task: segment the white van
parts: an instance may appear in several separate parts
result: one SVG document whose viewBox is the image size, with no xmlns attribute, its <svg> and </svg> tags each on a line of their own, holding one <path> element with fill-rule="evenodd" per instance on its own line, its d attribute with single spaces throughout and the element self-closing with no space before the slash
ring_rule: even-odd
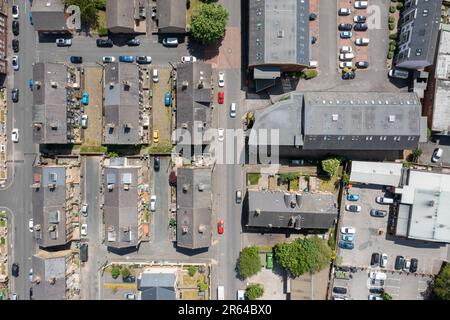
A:
<svg viewBox="0 0 450 320">
<path fill-rule="evenodd" d="M 394 203 L 394 199 L 390 198 L 382 197 L 377 197 L 376 200 L 377 203 L 382 204 L 392 204 Z"/>
<path fill-rule="evenodd" d="M 342 60 L 350 60 L 354 58 L 354 54 L 352 53 L 342 53 L 341 55 L 340 53 L 339 59 Z"/>
<path fill-rule="evenodd" d="M 230 106 L 230 117 L 232 117 L 232 118 L 236 117 L 236 103 L 232 103 Z"/>
<path fill-rule="evenodd" d="M 159 78 L 158 69 L 154 68 L 152 71 L 152 79 L 154 83 L 155 81 L 155 83 L 159 81 Z"/>
<path fill-rule="evenodd" d="M 217 300 L 225 300 L 224 293 L 224 286 L 218 286 L 217 291 Z"/>
<path fill-rule="evenodd" d="M 386 280 L 387 277 L 385 273 L 379 272 L 371 272 L 370 274 L 370 278 L 376 280 L 384 280 L 382 281 Z"/>
<path fill-rule="evenodd" d="M 178 43 L 178 38 L 174 37 L 168 37 L 163 39 L 163 45 L 168 46 L 178 46 L 179 42 Z"/>
</svg>

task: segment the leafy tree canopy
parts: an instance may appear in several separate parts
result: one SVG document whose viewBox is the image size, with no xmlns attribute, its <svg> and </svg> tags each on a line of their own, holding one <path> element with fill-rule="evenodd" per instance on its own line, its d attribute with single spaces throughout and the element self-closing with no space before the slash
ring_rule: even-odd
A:
<svg viewBox="0 0 450 320">
<path fill-rule="evenodd" d="M 200 5 L 198 9 L 195 10 L 191 18 L 190 31 L 193 37 L 198 40 L 205 44 L 210 44 L 224 37 L 229 14 L 225 7 L 220 4 L 210 3 L 212 4 L 204 4 Z"/>
<path fill-rule="evenodd" d="M 247 247 L 242 250 L 239 256 L 237 268 L 238 274 L 244 279 L 249 277 L 257 273 L 261 270 L 261 264 L 259 256 L 258 249 L 255 245 L 250 247 Z"/>
</svg>

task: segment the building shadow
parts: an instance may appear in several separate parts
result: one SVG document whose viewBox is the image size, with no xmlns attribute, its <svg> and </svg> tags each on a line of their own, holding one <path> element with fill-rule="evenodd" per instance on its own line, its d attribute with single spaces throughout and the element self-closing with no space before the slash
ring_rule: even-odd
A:
<svg viewBox="0 0 450 320">
<path fill-rule="evenodd" d="M 176 250 L 178 252 L 188 256 L 194 256 L 200 254 L 205 253 L 209 251 L 209 247 L 205 248 L 193 249 L 191 249 L 180 247 L 177 246 L 177 242 L 173 242 L 173 246 Z"/>
<path fill-rule="evenodd" d="M 108 252 L 116 254 L 121 256 L 136 253 L 138 250 L 139 252 L 140 244 L 136 247 L 119 248 L 115 248 L 107 246 L 107 248 Z"/>
</svg>

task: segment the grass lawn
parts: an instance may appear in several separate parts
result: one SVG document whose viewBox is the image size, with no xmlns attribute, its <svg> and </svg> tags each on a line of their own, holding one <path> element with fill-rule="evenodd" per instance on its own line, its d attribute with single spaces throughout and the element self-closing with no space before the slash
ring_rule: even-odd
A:
<svg viewBox="0 0 450 320">
<path fill-rule="evenodd" d="M 6 225 L 6 220 L 0 220 L 0 227 L 5 227 Z"/>
<path fill-rule="evenodd" d="M 331 249 L 331 250 L 335 250 L 336 242 L 335 235 L 336 237 L 336 225 L 334 225 L 330 230 L 328 241 L 328 244 Z"/>
<path fill-rule="evenodd" d="M 182 299 L 185 300 L 204 300 L 204 297 L 198 296 L 198 290 L 183 290 L 182 293 Z"/>
<path fill-rule="evenodd" d="M 98 20 L 98 26 L 95 30 L 96 32 L 100 34 L 101 33 L 104 35 L 105 32 L 107 32 L 106 17 L 106 11 L 104 11 L 98 10 L 97 14 Z"/>
<path fill-rule="evenodd" d="M 0 245 L 4 245 L 6 243 L 6 239 L 3 237 L 1 237 L 0 240 Z"/>
<path fill-rule="evenodd" d="M 198 272 L 192 277 L 188 275 L 183 275 L 183 285 L 192 286 L 197 286 L 197 283 L 200 282 L 205 282 L 206 280 L 204 275 Z"/>
<path fill-rule="evenodd" d="M 248 176 L 248 180 L 250 185 L 257 185 L 259 181 L 260 177 L 261 179 L 261 174 L 259 173 L 249 173 Z"/>
<path fill-rule="evenodd" d="M 336 182 L 339 180 L 342 174 L 343 168 L 344 167 L 340 166 L 336 175 L 329 179 L 319 178 L 320 180 L 319 186 L 319 190 L 323 192 L 329 192 L 334 193 L 334 192 L 339 189 L 335 187 Z"/>
<path fill-rule="evenodd" d="M 107 147 L 101 146 L 83 146 L 80 148 L 80 152 L 83 153 L 106 153 L 107 151 Z"/>
<path fill-rule="evenodd" d="M 299 178 L 297 178 L 292 180 L 291 180 L 289 184 L 290 191 L 298 191 L 299 185 Z"/>
<path fill-rule="evenodd" d="M 191 16 L 195 9 L 199 7 L 201 3 L 201 1 L 199 0 L 190 0 L 190 6 L 188 11 L 187 12 L 186 21 L 189 26 L 190 22 Z"/>
</svg>

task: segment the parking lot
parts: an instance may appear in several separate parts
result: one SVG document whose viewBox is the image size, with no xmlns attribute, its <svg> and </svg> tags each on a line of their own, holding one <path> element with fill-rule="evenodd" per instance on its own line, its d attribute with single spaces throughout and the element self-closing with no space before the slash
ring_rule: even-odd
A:
<svg viewBox="0 0 450 320">
<path fill-rule="evenodd" d="M 389 206 L 376 203 L 374 198 L 384 195 L 381 186 L 354 186 L 350 189 L 350 193 L 359 195 L 359 200 L 351 203 L 344 199 L 343 204 L 354 204 L 362 207 L 361 212 L 357 213 L 341 210 L 341 219 L 340 226 L 354 227 L 356 231 L 354 242 L 354 249 L 350 250 L 344 249 L 339 249 L 338 253 L 343 259 L 343 265 L 350 266 L 369 268 L 372 253 L 387 253 L 388 259 L 386 270 L 394 270 L 395 258 L 400 255 L 407 259 L 415 258 L 419 260 L 417 273 L 422 274 L 437 274 L 443 262 L 447 256 L 447 245 L 431 242 L 400 238 L 387 233 L 388 217 L 380 218 L 372 217 L 369 213 L 371 209 L 379 209 L 389 211 Z"/>
</svg>

